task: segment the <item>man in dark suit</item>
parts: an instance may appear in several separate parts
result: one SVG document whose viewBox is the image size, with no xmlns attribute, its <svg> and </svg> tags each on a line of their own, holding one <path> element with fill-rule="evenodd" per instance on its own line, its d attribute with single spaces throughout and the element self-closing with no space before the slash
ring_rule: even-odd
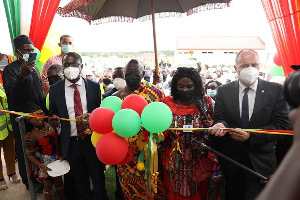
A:
<svg viewBox="0 0 300 200">
<path fill-rule="evenodd" d="M 83 66 L 81 57 L 77 53 L 69 52 L 63 58 L 63 67 L 65 79 L 58 82 L 50 87 L 50 110 L 49 112 L 51 116 L 57 116 L 63 118 L 68 118 L 72 119 L 76 118 L 76 122 L 62 121 L 60 122 L 61 132 L 60 136 L 61 150 L 62 155 L 69 163 L 74 176 L 75 183 L 78 194 L 80 200 L 90 200 L 88 199 L 98 200 L 107 199 L 105 188 L 104 166 L 98 159 L 94 148 L 91 142 L 91 135 L 86 134 L 83 121 L 89 118 L 89 114 L 96 108 L 100 106 L 101 97 L 100 96 L 100 88 L 99 84 L 81 77 L 80 74 Z M 93 183 L 93 190 L 91 195 L 90 184 L 90 175 Z M 56 120 L 50 120 L 51 125 L 57 126 Z"/>
<path fill-rule="evenodd" d="M 214 135 L 213 140 L 216 149 L 233 159 L 244 165 L 265 176 L 269 176 L 274 173 L 277 166 L 274 146 L 274 142 L 282 138 L 280 135 L 271 135 L 245 132 L 240 130 L 240 128 L 247 129 L 289 129 L 288 112 L 285 101 L 283 97 L 282 88 L 279 84 L 268 82 L 258 79 L 259 69 L 259 59 L 258 55 L 254 50 L 248 49 L 244 49 L 237 54 L 235 67 L 236 71 L 239 76 L 239 80 L 227 84 L 219 87 L 215 105 L 214 124 L 211 134 Z M 254 199 L 258 194 L 262 190 L 263 186 L 258 178 L 246 173 L 232 164 L 220 158 L 226 180 L 225 191 L 225 198 L 231 200 L 247 200 Z M 233 128 L 230 132 L 226 133 L 220 128 Z"/>
</svg>

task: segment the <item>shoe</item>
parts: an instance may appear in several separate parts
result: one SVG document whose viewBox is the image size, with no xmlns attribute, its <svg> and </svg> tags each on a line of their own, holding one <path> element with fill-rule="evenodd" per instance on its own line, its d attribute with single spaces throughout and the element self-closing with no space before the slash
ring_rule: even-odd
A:
<svg viewBox="0 0 300 200">
<path fill-rule="evenodd" d="M 8 189 L 8 187 L 5 180 L 3 179 L 1 180 L 0 181 L 0 190 L 4 190 Z"/>
<path fill-rule="evenodd" d="M 22 180 L 21 179 L 18 175 L 15 174 L 17 173 L 12 174 L 8 175 L 9 179 L 9 182 L 11 178 L 14 183 L 18 183 Z"/>
</svg>

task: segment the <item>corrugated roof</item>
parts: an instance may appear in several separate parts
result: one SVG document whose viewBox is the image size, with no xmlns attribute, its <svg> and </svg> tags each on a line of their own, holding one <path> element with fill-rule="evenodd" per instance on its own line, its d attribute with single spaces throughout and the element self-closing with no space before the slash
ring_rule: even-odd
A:
<svg viewBox="0 0 300 200">
<path fill-rule="evenodd" d="M 177 38 L 177 50 L 239 50 L 247 48 L 257 50 L 264 50 L 265 48 L 265 44 L 261 39 L 260 37 L 254 36 L 203 36 L 201 37 L 181 37 Z"/>
</svg>

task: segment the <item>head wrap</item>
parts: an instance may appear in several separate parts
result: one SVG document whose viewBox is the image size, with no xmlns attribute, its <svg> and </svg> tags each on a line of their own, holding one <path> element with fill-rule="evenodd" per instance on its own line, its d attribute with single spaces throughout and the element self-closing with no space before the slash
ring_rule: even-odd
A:
<svg viewBox="0 0 300 200">
<path fill-rule="evenodd" d="M 17 49 L 21 46 L 25 44 L 33 44 L 31 40 L 28 36 L 24 35 L 20 35 L 13 39 L 15 49 Z"/>
</svg>

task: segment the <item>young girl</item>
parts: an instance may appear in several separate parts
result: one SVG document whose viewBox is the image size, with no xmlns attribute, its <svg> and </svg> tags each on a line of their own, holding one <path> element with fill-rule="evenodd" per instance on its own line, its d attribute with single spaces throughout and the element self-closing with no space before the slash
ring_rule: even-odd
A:
<svg viewBox="0 0 300 200">
<path fill-rule="evenodd" d="M 59 146 L 58 137 L 54 129 L 42 118 L 31 117 L 27 117 L 27 121 L 34 126 L 31 132 L 27 133 L 25 137 L 26 148 L 27 158 L 31 161 L 30 168 L 30 176 L 33 178 L 37 178 L 42 181 L 43 181 L 44 185 L 43 193 L 46 200 L 51 200 L 52 198 L 51 192 L 52 186 L 52 181 L 54 181 L 55 186 L 59 196 L 60 200 L 65 200 L 64 194 L 62 176 L 54 177 L 50 177 L 47 172 L 52 170 L 46 166 L 47 165 L 61 158 L 59 152 Z M 25 107 L 26 107 L 29 113 L 40 115 L 45 115 L 40 107 L 33 103 L 27 103 Z"/>
</svg>

